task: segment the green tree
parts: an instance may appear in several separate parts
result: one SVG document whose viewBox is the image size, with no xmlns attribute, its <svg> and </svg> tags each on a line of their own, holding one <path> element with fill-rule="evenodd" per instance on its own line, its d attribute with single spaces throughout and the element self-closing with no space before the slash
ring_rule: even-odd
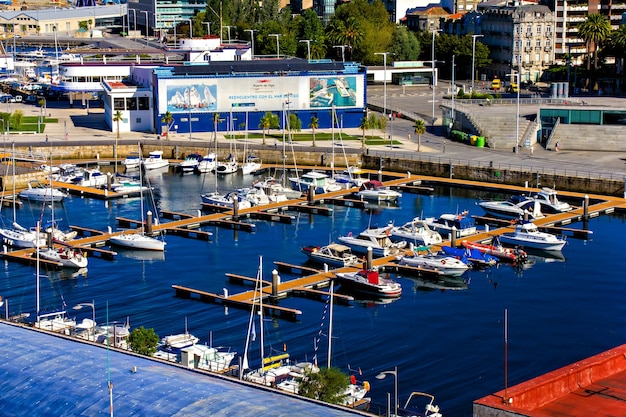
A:
<svg viewBox="0 0 626 417">
<path fill-rule="evenodd" d="M 414 131 L 418 136 L 418 144 L 417 151 L 420 152 L 421 150 L 421 135 L 423 135 L 426 131 L 426 126 L 425 122 L 421 119 L 419 119 L 414 122 Z"/>
<path fill-rule="evenodd" d="M 89 26 L 88 23 L 88 21 L 84 20 L 86 21 L 79 21 L 79 29 L 81 29 L 85 31 L 87 31 Z"/>
<path fill-rule="evenodd" d="M 593 50 L 594 64 L 594 69 L 598 69 L 598 50 L 603 42 L 608 39 L 611 33 L 611 25 L 606 16 L 596 13 L 587 16 L 586 20 L 578 26 L 578 32 L 581 38 L 586 42 L 588 51 Z M 587 70 L 590 70 L 590 56 L 588 53 Z"/>
<path fill-rule="evenodd" d="M 290 130 L 297 132 L 301 131 L 302 122 L 298 115 L 294 113 L 290 113 L 289 116 L 289 126 Z"/>
<path fill-rule="evenodd" d="M 380 115 L 375 119 L 377 119 L 376 128 L 377 128 L 381 131 L 383 138 L 383 143 L 386 134 L 386 130 L 388 119 L 389 118 L 385 116 L 387 115 Z M 392 144 L 392 140 L 393 140 L 390 135 L 389 137 L 390 143 L 390 147 Z"/>
<path fill-rule="evenodd" d="M 333 404 L 342 404 L 346 397 L 345 392 L 349 385 L 349 377 L 338 369 L 332 368 L 323 368 L 318 371 L 307 370 L 299 386 L 299 394 L 305 397 L 319 400 Z"/>
<path fill-rule="evenodd" d="M 369 121 L 370 121 L 367 116 L 364 116 L 360 123 L 359 127 L 362 131 L 362 139 L 361 143 L 362 145 L 362 149 L 366 148 L 365 147 L 365 133 L 368 128 L 369 130 Z"/>
<path fill-rule="evenodd" d="M 161 122 L 165 124 L 166 126 L 166 139 L 168 140 L 170 139 L 169 135 L 170 131 L 170 127 L 174 119 L 172 113 L 168 111 L 167 111 L 161 120 Z"/>
<path fill-rule="evenodd" d="M 626 25 L 622 25 L 616 30 L 611 33 L 609 40 L 609 47 L 612 53 L 621 63 L 620 68 L 620 72 L 624 73 L 624 52 L 626 49 Z"/>
<path fill-rule="evenodd" d="M 139 328 L 135 328 L 130 334 L 128 338 L 128 342 L 131 349 L 135 353 L 148 356 L 152 356 L 156 352 L 156 348 L 159 341 L 159 337 L 155 332 L 153 328 L 147 329 L 142 326 Z"/>
<path fill-rule="evenodd" d="M 120 122 L 123 121 L 123 116 L 121 112 L 119 110 L 114 113 L 112 121 L 115 122 L 116 122 L 116 140 L 119 140 L 120 134 Z"/>
<path fill-rule="evenodd" d="M 317 14 L 311 9 L 307 9 L 303 11 L 301 16 L 297 23 L 297 36 L 298 40 L 306 40 L 310 41 L 310 45 L 305 42 L 299 42 L 298 51 L 298 56 L 305 58 L 308 58 L 308 50 L 310 46 L 312 59 L 318 59 L 325 56 L 326 48 L 323 49 L 323 54 L 319 57 L 319 45 L 323 46 L 324 38 L 324 28 Z"/>
<path fill-rule="evenodd" d="M 12 118 L 13 122 L 12 124 L 14 129 L 19 129 L 24 113 L 20 110 L 15 110 L 13 113 Z"/>
<path fill-rule="evenodd" d="M 420 53 L 420 45 L 415 34 L 403 26 L 396 26 L 392 35 L 392 40 L 389 51 L 393 53 L 396 60 L 403 61 L 414 61 L 418 60 Z"/>
<path fill-rule="evenodd" d="M 315 140 L 316 136 L 316 131 L 319 127 L 319 120 L 317 117 L 313 116 L 312 115 L 309 126 L 312 130 L 312 135 L 313 139 L 312 146 L 316 148 L 316 144 Z"/>
<path fill-rule="evenodd" d="M 266 143 L 266 133 L 269 134 L 269 129 L 274 128 L 278 128 L 279 126 L 278 120 L 278 116 L 270 112 L 266 112 L 260 120 L 259 126 L 263 131 L 263 145 L 267 144 Z"/>
</svg>

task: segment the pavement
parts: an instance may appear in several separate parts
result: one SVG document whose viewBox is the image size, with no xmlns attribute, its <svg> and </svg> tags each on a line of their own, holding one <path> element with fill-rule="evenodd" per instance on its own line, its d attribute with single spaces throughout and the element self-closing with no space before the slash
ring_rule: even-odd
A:
<svg viewBox="0 0 626 417">
<path fill-rule="evenodd" d="M 510 149 L 479 148 L 451 141 L 445 137 L 444 127 L 438 125 L 428 126 L 428 130 L 421 138 L 420 153 L 416 152 L 418 136 L 414 133 L 413 121 L 397 118 L 388 125 L 388 132 L 397 143 L 391 149 L 389 145 L 371 146 L 367 149 L 368 154 L 416 159 L 447 161 L 456 165 L 477 164 L 483 165 L 496 164 L 540 172 L 564 171 L 570 175 L 598 178 L 626 179 L 626 152 L 570 151 L 562 149 L 558 152 L 546 150 L 536 145 L 532 156 L 528 149 L 521 148 L 517 154 Z M 85 109 L 75 103 L 74 108 L 67 108 L 67 102 L 49 102 L 45 111 L 49 117 L 58 118 L 58 123 L 48 123 L 44 134 L 15 134 L 5 135 L 5 141 L 28 146 L 44 145 L 47 134 L 50 146 L 58 143 L 65 145 L 83 142 L 104 141 L 114 142 L 116 134 L 106 129 L 103 116 L 103 109 Z M 413 86 L 409 87 L 387 86 L 387 107 L 406 113 L 413 113 L 427 118 L 432 112 L 432 90 L 427 86 Z M 609 107 L 626 108 L 626 99 L 603 97 L 584 97 L 587 105 Z M 22 103 L 0 104 L 0 111 L 22 110 L 25 115 L 38 115 L 43 110 L 36 106 Z M 122 132 L 119 139 L 122 143 L 152 140 L 156 140 L 156 133 Z M 203 143 L 203 147 L 214 138 L 211 132 L 193 132 L 191 142 Z M 380 102 L 383 94 L 383 86 L 368 86 L 368 100 Z M 190 141 L 189 134 L 171 135 L 170 141 L 174 144 L 188 145 Z M 510 112 L 512 106 L 500 106 L 492 105 L 482 111 L 499 112 Z M 342 129 L 345 134 L 360 137 L 363 132 L 357 128 Z M 536 113 L 539 105 L 523 105 L 521 112 Z M 360 141 L 345 141 L 344 147 L 360 149 Z M 436 92 L 436 102 L 441 101 L 446 88 L 442 86 Z M 311 143 L 297 142 L 297 147 L 309 147 Z M 223 134 L 218 134 L 218 141 L 228 143 Z"/>
</svg>

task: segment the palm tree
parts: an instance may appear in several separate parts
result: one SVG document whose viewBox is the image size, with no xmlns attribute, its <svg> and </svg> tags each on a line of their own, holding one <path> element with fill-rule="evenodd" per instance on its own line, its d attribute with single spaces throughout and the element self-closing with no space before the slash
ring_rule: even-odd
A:
<svg viewBox="0 0 626 417">
<path fill-rule="evenodd" d="M 271 114 L 270 112 L 266 112 L 262 118 L 260 119 L 259 128 L 261 128 L 263 132 L 263 140 L 262 144 L 266 146 L 266 132 L 269 133 L 269 129 L 271 128 L 272 122 Z"/>
<path fill-rule="evenodd" d="M 421 135 L 425 133 L 426 131 L 426 125 L 424 121 L 420 119 L 419 119 L 415 121 L 414 126 L 414 131 L 418 136 L 418 144 L 417 151 L 420 152 L 421 144 Z"/>
<path fill-rule="evenodd" d="M 362 149 L 366 148 L 365 147 L 365 133 L 366 131 L 369 127 L 369 120 L 367 116 L 365 116 L 361 121 L 359 127 L 362 131 Z"/>
<path fill-rule="evenodd" d="M 117 133 L 115 136 L 115 148 L 114 152 L 115 156 L 115 172 L 117 175 L 117 142 L 120 138 L 120 122 L 125 119 L 122 115 L 122 111 L 117 110 L 113 116 L 113 120 L 117 125 Z"/>
<path fill-rule="evenodd" d="M 165 124 L 166 126 L 166 139 L 169 140 L 170 126 L 174 119 L 172 113 L 168 111 L 167 111 L 161 120 L 161 122 Z"/>
<path fill-rule="evenodd" d="M 596 13 L 588 15 L 585 21 L 578 26 L 578 30 L 579 34 L 586 42 L 588 49 L 593 49 L 594 65 L 594 69 L 598 69 L 598 60 L 597 58 L 599 46 L 607 39 L 608 39 L 611 33 L 611 25 L 606 16 Z M 587 69 L 588 71 L 590 68 L 590 57 L 588 54 Z"/>
<path fill-rule="evenodd" d="M 219 113 L 215 113 L 213 117 L 214 127 L 214 145 L 216 148 L 217 150 L 217 134 L 218 124 L 220 120 L 220 116 Z"/>
<path fill-rule="evenodd" d="M 626 48 L 626 26 L 622 25 L 616 30 L 611 33 L 610 38 L 610 44 L 612 49 L 616 52 L 614 56 L 619 57 L 620 63 L 620 68 L 619 72 L 624 73 L 624 56 L 623 52 Z"/>
<path fill-rule="evenodd" d="M 316 131 L 319 127 L 319 120 L 317 117 L 313 116 L 312 115 L 309 126 L 312 130 L 312 134 L 313 138 L 312 147 L 316 147 L 315 137 Z"/>
</svg>

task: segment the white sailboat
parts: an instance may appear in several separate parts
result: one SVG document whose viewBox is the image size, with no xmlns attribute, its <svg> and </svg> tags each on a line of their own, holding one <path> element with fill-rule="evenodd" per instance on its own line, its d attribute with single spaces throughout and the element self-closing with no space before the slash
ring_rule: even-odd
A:
<svg viewBox="0 0 626 417">
<path fill-rule="evenodd" d="M 243 379 L 252 382 L 268 386 L 275 385 L 279 380 L 287 377 L 291 371 L 290 367 L 283 363 L 289 358 L 289 354 L 285 352 L 272 356 L 266 357 L 264 347 L 263 303 L 262 278 L 262 255 L 259 259 L 259 265 L 254 293 L 253 300 L 258 296 L 258 306 L 260 341 L 260 348 L 261 366 L 257 369 L 250 371 L 248 356 L 248 352 L 251 341 L 255 341 L 256 335 L 254 316 L 257 310 L 253 304 L 251 311 L 242 364 Z"/>
<path fill-rule="evenodd" d="M 141 188 L 140 195 L 141 225 L 140 232 L 124 233 L 113 235 L 109 238 L 110 243 L 120 246 L 132 249 L 164 251 L 166 243 L 162 240 L 150 236 L 145 233 L 144 205 L 143 188 Z M 140 183 L 143 184 L 141 169 L 140 171 L 139 179 Z"/>
<path fill-rule="evenodd" d="M 17 223 L 17 218 L 15 201 L 13 201 L 12 208 L 13 220 L 11 229 L 4 227 L 0 228 L 0 238 L 5 245 L 17 248 L 29 248 L 45 246 L 46 242 L 44 237 L 42 234 L 28 230 Z M 15 199 L 15 164 L 13 156 L 12 157 L 13 195 Z M 14 155 L 14 143 L 12 146 L 12 155 Z"/>
</svg>

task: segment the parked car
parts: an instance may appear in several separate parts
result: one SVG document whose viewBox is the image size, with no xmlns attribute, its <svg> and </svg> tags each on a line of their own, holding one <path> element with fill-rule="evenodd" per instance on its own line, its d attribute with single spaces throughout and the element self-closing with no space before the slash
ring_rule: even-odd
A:
<svg viewBox="0 0 626 417">
<path fill-rule="evenodd" d="M 0 102 L 5 103 L 13 103 L 16 101 L 14 97 L 10 94 L 0 95 Z"/>
</svg>

